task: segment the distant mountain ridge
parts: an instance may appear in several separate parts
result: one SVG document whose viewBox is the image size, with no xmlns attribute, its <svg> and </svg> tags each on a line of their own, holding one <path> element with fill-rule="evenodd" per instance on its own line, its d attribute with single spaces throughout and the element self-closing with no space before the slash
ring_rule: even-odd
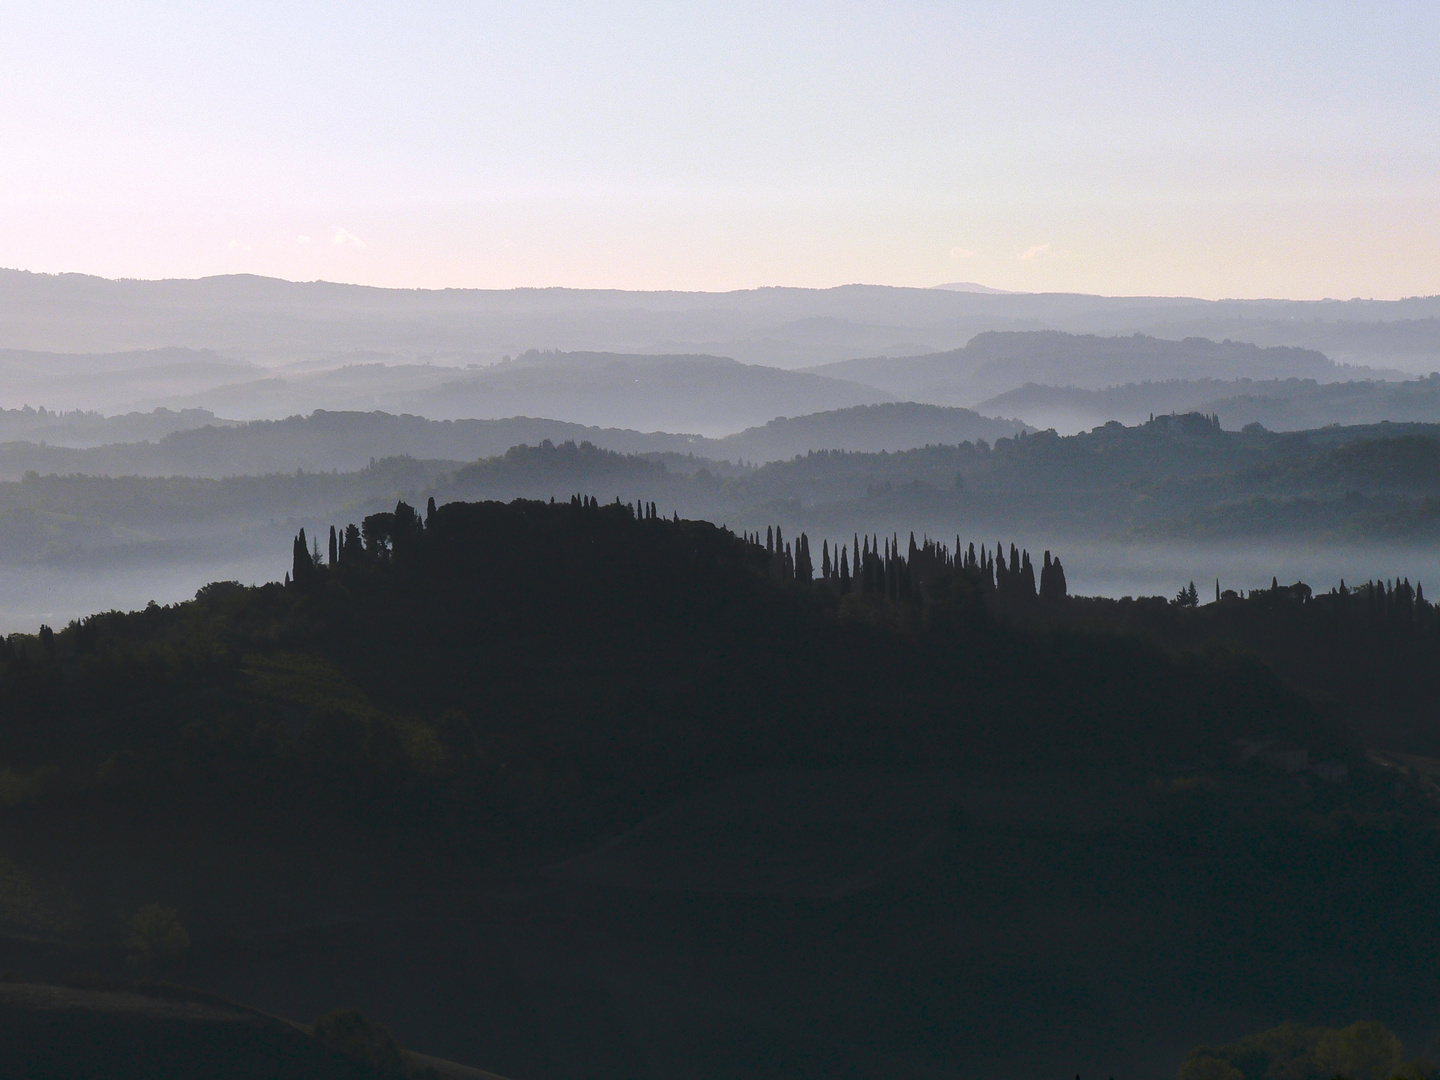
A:
<svg viewBox="0 0 1440 1080">
<path fill-rule="evenodd" d="M 1399 382 L 1364 380 L 1320 383 L 1313 379 L 1233 380 L 1176 380 L 1127 384 L 1098 390 L 1030 384 L 986 400 L 978 406 L 980 410 L 1018 415 L 1037 428 L 1053 427 L 1065 434 L 1114 420 L 1128 424 L 1140 423 L 1149 414 L 1197 411 L 1218 414 L 1224 426 L 1235 430 L 1253 422 L 1275 431 L 1298 431 L 1335 425 L 1440 421 L 1440 375 Z"/>
<path fill-rule="evenodd" d="M 983 439 L 989 443 L 1030 429 L 1021 421 L 989 417 L 972 410 L 908 402 L 897 402 L 863 406 L 794 418 L 780 417 L 764 425 L 710 443 L 711 456 L 729 459 L 734 456 L 760 461 L 779 460 L 817 450 L 843 450 L 855 452 L 902 451 L 935 444 L 951 445 Z"/>
<path fill-rule="evenodd" d="M 690 434 L 599 427 L 521 416 L 498 420 L 433 420 L 409 414 L 316 411 L 308 416 L 244 423 L 217 421 L 214 425 L 176 430 L 154 441 L 82 446 L 40 445 L 33 441 L 0 443 L 0 479 L 16 479 L 28 471 L 55 474 L 224 477 L 305 471 L 355 470 L 375 458 L 404 456 L 425 460 L 472 461 L 501 454 L 516 446 L 583 441 L 621 453 L 692 455 L 721 460 L 762 462 L 818 450 L 901 451 L 929 444 L 1005 438 L 1027 429 L 1017 421 L 991 419 L 966 410 L 901 403 L 886 403 L 775 420 L 717 440 Z"/>
<path fill-rule="evenodd" d="M 767 421 L 778 414 L 810 413 L 884 401 L 888 393 L 828 376 L 744 364 L 729 358 L 700 355 L 657 356 L 587 352 L 529 352 L 510 361 L 461 375 L 436 388 L 413 396 L 406 404 L 417 413 L 438 418 L 484 415 L 501 416 L 544 412 L 581 423 L 649 429 L 663 428 L 696 431 L 712 437 Z"/>
<path fill-rule="evenodd" d="M 156 399 L 195 394 L 264 373 L 264 369 L 247 362 L 225 357 L 210 349 L 162 348 L 96 353 L 64 353 L 9 349 L 0 350 L 0 409 L 45 406 L 63 411 L 84 410 L 114 411 L 117 406 L 129 409 L 138 399 Z"/>
<path fill-rule="evenodd" d="M 217 418 L 210 410 L 196 409 L 178 412 L 165 409 L 108 416 L 96 412 L 76 410 L 61 412 L 26 407 L 18 409 L 0 409 L 0 443 L 23 440 L 67 447 L 92 447 L 125 442 L 155 441 L 177 431 L 209 426 L 233 426 L 234 422 Z"/>
<path fill-rule="evenodd" d="M 996 288 L 972 282 L 952 282 L 931 286 L 935 289 L 956 292 L 990 295 L 1016 295 L 1016 291 Z"/>
<path fill-rule="evenodd" d="M 938 404 L 971 405 L 1026 383 L 1068 386 L 1091 389 L 1145 380 L 1225 378 L 1337 378 L 1341 373 L 1336 364 L 1319 351 L 1287 347 L 1260 347 L 1249 343 L 1192 338 L 1176 341 L 1136 334 L 1124 338 L 1045 331 L 979 333 L 962 349 L 911 357 L 873 357 L 824 365 L 808 370 L 878 387 L 899 397 Z"/>
<path fill-rule="evenodd" d="M 153 394 L 142 379 L 138 389 L 117 389 L 111 396 L 142 408 L 205 409 L 241 420 L 275 419 L 316 410 L 412 413 L 438 420 L 554 415 L 585 426 L 694 431 L 716 437 L 767 421 L 779 413 L 802 414 L 890 400 L 886 392 L 832 377 L 743 363 L 726 357 L 691 354 L 663 355 L 532 350 L 497 364 L 460 367 L 438 364 L 347 363 L 326 369 L 273 371 L 246 366 L 240 373 L 255 376 L 238 381 L 213 379 L 186 393 Z"/>
<path fill-rule="evenodd" d="M 1344 362 L 1399 367 L 1422 374 L 1440 365 L 1440 296 L 1388 301 L 1205 300 L 1182 297 L 1109 297 L 1074 294 L 1010 294 L 862 285 L 823 289 L 765 288 L 719 293 L 558 289 L 474 290 L 408 290 L 232 275 L 193 280 L 117 281 L 77 274 L 48 275 L 0 269 L 0 347 L 86 353 L 179 346 L 206 350 L 269 366 L 328 358 L 334 367 L 360 349 L 397 363 L 486 364 L 536 348 L 658 354 L 715 353 L 747 362 L 797 368 L 881 353 L 900 355 L 899 343 L 919 345 L 906 356 L 957 348 L 984 331 L 1045 329 L 1104 335 L 1142 333 L 1176 339 L 1191 336 L 1313 348 Z"/>
</svg>

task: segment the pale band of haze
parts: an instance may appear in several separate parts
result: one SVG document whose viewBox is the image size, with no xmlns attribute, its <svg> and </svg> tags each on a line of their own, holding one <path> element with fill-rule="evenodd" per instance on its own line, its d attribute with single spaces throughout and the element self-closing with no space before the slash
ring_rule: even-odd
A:
<svg viewBox="0 0 1440 1080">
<path fill-rule="evenodd" d="M 1384 297 L 1440 293 L 1439 5 L 1417 3 L 1137 5 L 804 4 L 664 5 L 609 3 L 98 4 L 66 1 L 11 5 L 0 47 L 0 266 L 148 278 L 247 273 L 415 288 L 547 286 L 720 290 L 768 285 L 828 286 L 857 281 L 912 286 L 971 280 L 1010 290 L 1213 296 Z"/>
</svg>

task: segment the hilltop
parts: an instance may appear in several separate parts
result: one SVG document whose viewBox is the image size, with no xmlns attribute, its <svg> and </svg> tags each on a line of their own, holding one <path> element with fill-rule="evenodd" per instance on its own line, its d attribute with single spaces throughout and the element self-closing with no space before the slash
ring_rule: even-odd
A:
<svg viewBox="0 0 1440 1080">
<path fill-rule="evenodd" d="M 933 444 L 1002 438 L 1027 429 L 1019 422 L 982 416 L 970 410 L 900 402 L 785 417 L 717 439 L 691 434 L 598 427 L 524 416 L 495 420 L 433 420 L 405 413 L 315 411 L 309 415 L 241 423 L 217 419 L 205 409 L 178 413 L 165 410 L 115 417 L 28 409 L 0 413 L 0 432 L 26 436 L 25 441 L 0 442 L 0 479 L 15 479 L 27 472 L 113 476 L 226 477 L 295 471 L 355 470 L 375 459 L 400 456 L 462 462 L 500 455 L 514 446 L 583 441 L 623 454 L 697 455 L 722 461 L 766 462 L 816 450 L 897 451 Z"/>
<path fill-rule="evenodd" d="M 1321 382 L 1311 379 L 1215 379 L 1152 381 L 1113 386 L 1098 390 L 1030 383 L 979 403 L 978 410 L 1022 416 L 1034 428 L 1057 428 L 1064 434 L 1113 421 L 1130 424 L 1144 421 L 1147 415 L 1196 412 L 1219 415 L 1227 429 L 1238 430 L 1255 423 L 1279 431 L 1305 430 L 1332 425 L 1372 424 L 1386 422 L 1440 422 L 1440 378 L 1432 376 L 1421 379 L 1397 381 L 1356 380 Z"/>
<path fill-rule="evenodd" d="M 975 335 L 962 349 L 915 356 L 854 359 L 811 368 L 816 373 L 871 385 L 903 398 L 949 405 L 969 405 L 1029 383 L 1093 389 L 1146 380 L 1339 378 L 1343 369 L 1317 350 L 1282 346 L 1260 347 L 1252 343 L 1191 337 L 1178 341 L 1137 334 L 1111 337 L 1038 330 L 1034 331 L 991 331 Z"/>
<path fill-rule="evenodd" d="M 174 433 L 157 442 L 88 449 L 0 446 L 0 460 L 27 471 L 0 487 L 1 564 L 165 566 L 197 560 L 213 577 L 265 571 L 254 557 L 298 530 L 348 515 L 353 520 L 402 500 L 547 499 L 583 490 L 614 498 L 657 500 L 669 511 L 751 529 L 767 524 L 845 532 L 915 529 L 924 534 L 1042 535 L 1051 546 L 1094 543 L 1130 545 L 1115 559 L 1132 559 L 1135 544 L 1207 543 L 1219 551 L 1240 540 L 1301 539 L 1314 548 L 1425 543 L 1440 533 L 1435 463 L 1440 431 L 1435 425 L 1382 423 L 1287 433 L 1250 426 L 1240 432 L 1221 429 L 1213 415 L 1161 415 L 1131 427 L 1112 423 L 1070 437 L 1034 431 L 878 451 L 826 450 L 753 464 L 791 439 L 912 444 L 918 437 L 1009 428 L 963 411 L 921 406 L 883 405 L 774 423 L 726 440 L 577 428 L 549 421 L 439 422 L 380 414 L 332 414 Z M 402 453 L 367 463 L 365 448 L 375 442 Z M 1394 563 L 1371 561 L 1343 574 L 1386 572 Z"/>
<path fill-rule="evenodd" d="M 744 534 L 579 494 L 558 502 L 404 504 L 338 526 L 333 551 L 296 536 L 288 586 L 210 585 L 189 603 L 93 616 L 47 633 L 9 637 L 0 660 L 0 919 L 0 965 L 35 979 L 126 964 L 116 928 L 151 904 L 177 911 L 192 944 L 152 961 L 163 976 L 294 1016 L 356 1004 L 411 1047 L 522 1076 L 690 1071 L 706 1076 L 829 1076 L 843 1059 L 878 1077 L 921 1013 L 937 1023 L 925 1060 L 942 1071 L 967 1061 L 1169 1070 L 1225 1016 L 1252 1026 L 1321 998 L 1347 1013 L 1363 1002 L 1408 1034 L 1435 956 L 1433 809 L 1423 772 L 1368 760 L 1347 699 L 1310 699 L 1302 671 L 1283 682 L 1262 664 L 1226 649 L 1215 610 L 1158 603 L 1199 639 L 1139 638 L 1066 592 L 1054 553 L 973 550 L 904 537 L 843 538 L 850 588 L 833 576 L 837 536 L 775 530 Z M 1406 649 L 1434 649 L 1434 611 L 1411 595 L 1408 621 L 1350 627 L 1356 687 L 1384 676 L 1371 645 L 1403 632 Z M 1264 749 L 1279 740 L 1346 769 L 1296 782 Z M 1235 608 L 1242 622 L 1272 620 L 1279 593 Z M 1362 927 L 1369 945 L 1358 955 L 1329 936 L 1335 926 Z M 1238 762 L 1237 739 L 1262 749 Z M 1177 926 L 1194 948 L 1173 951 Z M 1295 616 L 1324 621 L 1322 603 Z"/>
<path fill-rule="evenodd" d="M 980 332 L 1040 329 L 1099 335 L 1143 334 L 1166 339 L 1201 337 L 1315 349 L 1344 362 L 1428 372 L 1440 350 L 1440 298 L 1419 297 L 1396 301 L 1210 301 L 1181 297 L 1110 297 L 1067 294 L 987 294 L 934 289 L 855 285 L 829 289 L 766 288 L 719 293 L 563 289 L 437 290 L 390 289 L 234 275 L 194 280 L 116 281 L 76 274 L 49 275 L 0 270 L 0 347 L 73 353 L 186 346 L 269 366 L 320 362 L 331 367 L 354 362 L 356 352 L 387 363 L 487 364 L 537 348 L 655 354 L 703 353 L 782 367 L 802 367 L 866 356 L 913 356 L 959 348 Z"/>
</svg>

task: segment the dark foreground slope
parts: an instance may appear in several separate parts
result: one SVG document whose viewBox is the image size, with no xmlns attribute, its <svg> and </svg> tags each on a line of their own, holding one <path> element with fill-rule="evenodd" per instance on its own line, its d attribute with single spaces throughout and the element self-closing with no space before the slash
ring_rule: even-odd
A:
<svg viewBox="0 0 1440 1080">
<path fill-rule="evenodd" d="M 190 1080 L 201 1077 L 248 1080 L 501 1080 L 492 1074 L 399 1050 L 387 1033 L 352 1011 L 330 1015 L 310 1026 L 288 1022 L 208 995 L 170 986 L 108 984 L 92 979 L 75 986 L 0 982 L 0 1075 L 17 1080 Z"/>
<path fill-rule="evenodd" d="M 292 1017 L 353 1005 L 390 1026 L 401 1044 L 517 1077 L 1023 1075 L 1064 1069 L 1120 1075 L 1172 1071 L 1193 1044 L 1223 1041 L 1283 1018 L 1335 1024 L 1371 1014 L 1411 1037 L 1431 1021 L 1440 862 L 1424 792 L 1365 762 L 1341 708 L 1319 708 L 1251 660 L 1166 653 L 1121 635 L 1016 631 L 993 619 L 973 576 L 937 573 L 911 601 L 773 579 L 765 550 L 703 522 L 669 521 L 588 504 L 447 504 L 421 522 L 403 511 L 371 518 L 336 566 L 305 566 L 291 587 L 211 587 L 187 605 L 91 618 L 47 638 L 10 639 L 0 673 L 0 910 L 12 934 L 0 944 L 0 968 L 45 979 L 85 967 L 113 974 L 133 965 Z M 1287 740 L 1351 769 L 1343 785 L 1227 761 L 1235 738 Z M 192 945 L 127 961 L 124 920 L 154 902 L 177 909 Z"/>
</svg>

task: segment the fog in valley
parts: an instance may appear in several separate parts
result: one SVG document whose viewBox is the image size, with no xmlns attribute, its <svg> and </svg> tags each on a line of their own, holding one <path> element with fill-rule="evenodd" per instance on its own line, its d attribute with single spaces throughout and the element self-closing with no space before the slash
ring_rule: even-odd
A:
<svg viewBox="0 0 1440 1080">
<path fill-rule="evenodd" d="M 105 610 L 139 610 L 152 601 L 163 605 L 189 600 L 208 582 L 230 580 L 256 585 L 279 580 L 289 571 L 289 536 L 302 527 L 315 536 L 346 516 L 344 511 L 321 518 L 294 519 L 272 528 L 252 530 L 243 547 L 211 555 L 199 544 L 123 554 L 0 566 L 0 633 L 35 632 L 42 625 L 58 626 Z M 1317 589 L 1374 579 L 1410 578 L 1413 583 L 1440 582 L 1440 553 L 1434 545 L 1414 546 L 1385 543 L 1339 546 L 1248 545 L 1239 547 L 1151 546 L 1042 539 L 1025 543 L 1063 555 L 1071 590 L 1084 596 L 1172 596 L 1187 583 L 1194 582 L 1204 598 L 1211 595 L 1217 578 L 1222 588 L 1248 591 L 1267 588 L 1274 577 L 1286 584 L 1303 580 Z"/>
<path fill-rule="evenodd" d="M 1429 969 L 1404 958 L 1440 955 L 1426 905 L 1437 890 L 1429 828 L 1440 775 L 1436 593 L 1440 586 L 1440 302 L 1223 302 L 863 287 L 708 293 L 399 291 L 240 277 L 150 282 L 0 272 L 0 690 L 15 721 L 0 728 L 0 950 L 25 976 L 0 994 L 0 1062 L 85 1051 L 108 1065 L 153 1058 L 105 1042 L 117 987 L 147 1032 L 157 978 L 315 1022 L 254 1036 L 306 1076 L 483 1076 L 399 1048 L 492 1065 L 515 1077 L 1099 1074 L 1257 1080 L 1282 1056 L 1294 1080 L 1329 1080 L 1358 1045 L 1382 1063 L 1363 1080 L 1438 1075 L 1401 1055 L 1430 1036 Z M 181 1041 L 205 1063 L 240 1055 L 218 1013 Z M 64 1037 L 33 1019 L 57 994 L 67 1002 Z M 1344 936 L 1357 925 L 1389 944 L 1351 956 Z M 1291 952 L 1285 932 L 1296 918 L 1325 945 Z M 1236 1041 L 1292 1015 L 1313 1024 Z M 1379 902 L 1400 879 L 1410 903 Z"/>
<path fill-rule="evenodd" d="M 0 50 L 0 1080 L 1440 1080 L 1440 77 L 1440 4 L 1198 5 L 497 3 L 137 4 L 20 0 L 6 6 Z"/>
<path fill-rule="evenodd" d="M 830 538 L 896 532 L 1065 553 L 1072 587 L 1100 595 L 1170 595 L 1192 580 L 1250 590 L 1279 577 L 1323 588 L 1372 575 L 1434 580 L 1428 463 L 1367 461 L 1366 486 L 1383 472 L 1385 497 L 1332 467 L 1340 442 L 1432 437 L 1440 418 L 1440 301 L 1203 301 L 888 288 L 768 289 L 726 294 L 551 290 L 414 292 L 241 277 L 150 282 L 1 272 L 0 290 L 0 629 L 27 632 L 96 610 L 180 601 L 208 580 L 276 581 L 286 572 L 285 538 L 431 497 L 656 499 L 665 509 L 750 531 L 773 524 Z M 1134 461 L 1113 469 L 1092 432 L 1115 422 L 1132 429 Z M 1164 435 L 1152 426 L 1175 413 L 1218 418 L 1203 448 L 1179 427 Z M 1166 443 L 1163 460 L 1146 458 L 1145 438 Z M 1054 458 L 1048 479 L 1021 456 Z M 1061 443 L 1023 443 L 1049 429 Z"/>
</svg>

